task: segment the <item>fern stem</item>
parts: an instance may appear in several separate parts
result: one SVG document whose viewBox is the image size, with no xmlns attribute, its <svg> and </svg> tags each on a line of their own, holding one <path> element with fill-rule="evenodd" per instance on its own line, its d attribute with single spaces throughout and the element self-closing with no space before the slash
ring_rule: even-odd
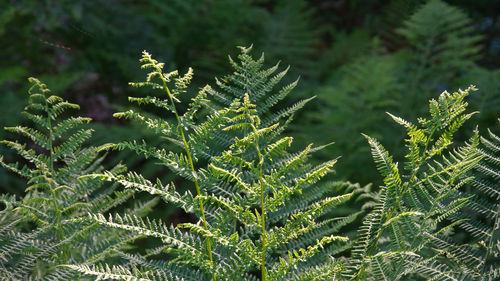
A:
<svg viewBox="0 0 500 281">
<path fill-rule="evenodd" d="M 208 231 L 208 226 L 204 210 L 204 206 L 203 202 L 201 198 L 201 189 L 198 180 L 196 170 L 195 170 L 190 150 L 186 140 L 183 127 L 181 123 L 180 117 L 175 106 L 174 100 L 172 95 L 167 85 L 167 81 L 161 75 L 162 82 L 170 101 L 172 105 L 173 112 L 176 118 L 186 153 L 189 162 L 190 168 L 192 173 L 197 194 L 199 197 L 200 211 L 204 228 Z M 210 263 L 213 271 L 214 269 L 214 263 L 212 253 L 211 239 L 207 237 L 206 242 L 207 240 L 206 246 Z M 212 276 L 213 281 L 217 281 L 216 275 L 214 270 Z"/>
<path fill-rule="evenodd" d="M 262 164 L 260 164 L 259 171 L 260 171 L 259 176 L 259 183 L 261 187 L 261 192 L 260 196 L 261 202 L 261 218 L 262 240 L 262 244 L 261 265 L 261 273 L 262 277 L 261 280 L 264 281 L 267 279 L 267 274 L 265 262 L 266 260 L 266 255 L 265 251 L 266 251 L 267 236 L 265 222 L 266 211 L 265 206 L 265 202 L 264 185 L 262 177 Z M 260 151 L 258 149 L 259 155 L 260 158 L 261 156 Z M 257 150 L 258 148 L 258 144 L 256 144 Z"/>
<path fill-rule="evenodd" d="M 265 263 L 266 259 L 266 252 L 265 254 L 267 240 L 267 236 L 265 224 L 265 217 L 266 213 L 265 206 L 264 185 L 262 179 L 262 173 L 260 173 L 259 184 L 260 182 L 261 188 L 261 217 L 262 239 L 262 244 L 261 265 L 261 271 L 262 279 L 260 280 L 265 281 L 267 278 L 267 272 Z"/>
<path fill-rule="evenodd" d="M 267 235 L 265 221 L 266 212 L 265 203 L 265 188 L 264 184 L 262 167 L 263 165 L 264 159 L 259 146 L 259 139 L 260 138 L 256 137 L 255 142 L 255 147 L 259 158 L 258 167 L 257 167 L 259 179 L 260 191 L 261 216 L 262 243 L 261 254 L 261 280 L 263 281 L 267 280 L 266 259 L 266 255 L 265 250 L 266 252 Z M 254 133 L 257 132 L 257 128 L 253 125 L 253 121 L 252 119 L 251 127 Z M 246 114 L 250 117 L 250 114 Z"/>
<path fill-rule="evenodd" d="M 49 105 L 46 99 L 45 101 L 45 109 L 47 113 L 48 127 L 49 134 L 48 138 L 49 156 L 49 170 L 50 176 L 54 180 L 55 171 L 54 168 L 54 164 L 53 141 L 53 129 L 51 119 L 52 117 L 50 113 Z M 54 192 L 54 187 L 52 182 L 50 182 L 49 185 L 52 198 L 52 203 L 53 203 L 56 215 L 56 229 L 60 240 L 62 241 L 65 239 L 63 230 L 62 229 L 62 220 L 61 211 L 58 205 L 57 200 L 57 195 L 55 191 Z M 67 262 L 67 258 L 68 260 L 66 245 L 62 245 L 62 253 L 64 258 L 64 262 Z"/>
</svg>

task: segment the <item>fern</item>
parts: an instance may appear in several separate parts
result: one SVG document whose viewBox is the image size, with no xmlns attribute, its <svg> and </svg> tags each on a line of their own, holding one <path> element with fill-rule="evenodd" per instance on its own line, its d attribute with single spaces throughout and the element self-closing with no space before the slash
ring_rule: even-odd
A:
<svg viewBox="0 0 500 281">
<path fill-rule="evenodd" d="M 473 265 L 478 260 L 467 245 L 454 244 L 449 235 L 456 225 L 463 223 L 462 219 L 457 217 L 458 213 L 473 197 L 460 191 L 461 187 L 472 179 L 467 173 L 477 164 L 482 157 L 476 149 L 479 144 L 479 139 L 477 131 L 469 144 L 450 152 L 446 157 L 444 151 L 451 145 L 455 132 L 475 113 L 464 113 L 467 104 L 463 99 L 476 88 L 472 86 L 465 90 L 452 93 L 443 92 L 437 100 L 431 100 L 429 104 L 429 118 L 418 118 L 418 125 L 389 114 L 393 120 L 404 127 L 407 131 L 406 147 L 407 151 L 404 167 L 400 168 L 386 149 L 374 138 L 366 136 L 371 148 L 373 158 L 384 182 L 373 210 L 364 220 L 361 235 L 354 250 L 352 263 L 346 276 L 358 280 L 397 280 L 405 276 L 413 278 L 423 277 L 427 279 L 452 280 L 459 279 L 460 267 Z M 442 256 L 449 257 L 442 260 Z"/>
<path fill-rule="evenodd" d="M 412 73 L 407 81 L 410 92 L 406 95 L 410 102 L 405 102 L 409 106 L 420 104 L 430 97 L 430 93 L 444 83 L 452 83 L 457 80 L 462 72 L 473 69 L 481 48 L 477 45 L 483 36 L 472 34 L 473 28 L 472 22 L 463 11 L 440 0 L 432 0 L 423 5 L 404 23 L 404 27 L 400 28 L 396 32 L 404 37 L 411 47 L 406 71 Z M 404 112 L 410 112 L 407 107 Z M 422 96 L 422 92 L 429 93 Z"/>
<path fill-rule="evenodd" d="M 336 137 L 334 145 L 325 150 L 324 154 L 344 155 L 344 160 L 337 171 L 347 178 L 355 177 L 358 182 L 368 182 L 376 178 L 376 169 L 368 169 L 362 176 L 356 173 L 357 167 L 362 166 L 369 167 L 373 166 L 369 159 L 365 155 L 366 149 L 364 145 L 364 139 L 358 132 L 383 136 L 387 135 L 389 124 L 383 117 L 383 113 L 389 108 L 397 108 L 400 102 L 398 94 L 403 88 L 401 83 L 397 78 L 396 74 L 399 70 L 394 56 L 383 56 L 365 55 L 344 66 L 339 70 L 341 77 L 338 84 L 321 87 L 315 91 L 320 101 L 320 110 L 309 114 L 311 121 L 320 123 L 313 128 L 304 128 L 315 141 L 320 141 L 326 132 L 335 132 Z M 398 140 L 394 138 L 384 138 L 383 141 L 392 141 L 395 146 Z M 353 122 L 345 122 L 349 119 Z"/>
<path fill-rule="evenodd" d="M 495 280 L 500 277 L 499 266 L 499 235 L 498 230 L 499 226 L 500 206 L 498 202 L 500 194 L 500 188 L 498 184 L 499 174 L 499 150 L 500 138 L 495 134 L 488 130 L 488 137 L 481 137 L 481 145 L 478 149 L 483 158 L 469 173 L 476 177 L 469 183 L 470 187 L 465 191 L 475 196 L 467 203 L 465 210 L 455 216 L 461 221 L 459 225 L 463 228 L 466 233 L 473 237 L 471 245 L 472 249 L 476 252 L 476 262 L 470 266 L 466 267 L 464 275 L 466 279 L 483 280 Z M 465 155 L 459 155 L 462 159 L 466 157 Z"/>
<path fill-rule="evenodd" d="M 126 187 L 156 195 L 196 216 L 199 221 L 169 226 L 159 220 L 143 219 L 131 215 L 106 217 L 100 214 L 92 214 L 90 218 L 99 224 L 162 240 L 163 246 L 144 256 L 128 255 L 129 262 L 123 267 L 73 265 L 68 267 L 99 278 L 132 279 L 144 276 L 146 281 L 167 276 L 175 280 L 187 279 L 238 280 L 275 280 L 306 279 L 340 273 L 342 266 L 333 256 L 349 248 L 348 237 L 335 235 L 335 231 L 352 222 L 355 216 L 322 221 L 318 219 L 329 210 L 349 200 L 358 186 L 339 182 L 317 186 L 317 182 L 330 171 L 336 160 L 332 160 L 316 166 L 307 163 L 311 153 L 317 149 L 310 145 L 298 153 L 287 152 L 293 140 L 289 137 L 280 137 L 292 114 L 305 103 L 301 102 L 289 109 L 278 113 L 270 113 L 269 109 L 290 92 L 295 83 L 275 93 L 271 91 L 287 71 L 271 76 L 277 67 L 260 71 L 264 59 L 253 60 L 248 53 L 251 49 L 243 48 L 239 63 L 230 61 L 237 72 L 217 81 L 217 91 L 210 87 L 203 87 L 183 115 L 177 111 L 177 106 L 193 72 L 180 77 L 176 72 L 164 73 L 162 64 L 145 52 L 141 60 L 143 67 L 152 69 L 144 82 L 132 83 L 133 86 L 150 86 L 163 92 L 166 97 L 129 98 L 134 102 L 155 105 L 173 114 L 177 122 L 173 124 L 163 119 L 150 119 L 135 111 L 127 111 L 114 115 L 138 120 L 173 143 L 185 148 L 183 153 L 177 153 L 161 148 L 150 147 L 147 143 L 126 142 L 106 146 L 107 149 L 130 149 L 146 157 L 153 157 L 175 173 L 193 182 L 196 190 L 195 194 L 188 192 L 182 194 L 175 190 L 175 184 L 155 183 L 133 172 L 119 176 L 108 172 L 91 175 L 91 177 L 119 183 Z M 202 105 L 212 111 L 199 122 L 203 115 L 195 114 Z M 332 188 L 346 192 L 340 195 L 330 196 Z M 260 108 L 251 101 L 262 101 Z M 305 201 L 299 194 L 308 195 Z M 168 87 L 173 82 L 173 88 Z"/>
<path fill-rule="evenodd" d="M 399 156 L 388 151 L 377 138 L 365 135 L 383 184 L 378 191 L 341 181 L 321 182 L 332 170 L 338 159 L 315 163 L 311 161 L 311 156 L 329 145 L 295 149 L 293 137 L 283 135 L 295 113 L 310 100 L 302 100 L 283 110 L 275 109 L 297 85 L 297 81 L 279 88 L 289 68 L 279 71 L 279 65 L 264 69 L 264 58 L 253 59 L 250 48 L 241 47 L 241 53 L 236 60 L 230 59 L 234 72 L 216 80 L 215 85 L 202 87 L 187 105 L 182 105 L 194 74 L 191 68 L 182 76 L 177 71 L 165 72 L 165 65 L 144 51 L 140 62 L 149 72 L 143 82 L 130 83 L 132 87 L 149 88 L 162 94 L 129 98 L 130 102 L 156 108 L 161 117 L 134 108 L 114 114 L 118 118 L 134 120 L 160 139 L 153 143 L 134 140 L 98 146 L 85 146 L 93 131 L 81 127 L 91 119 L 69 116 L 67 111 L 79 107 L 51 94 L 45 84 L 31 77 L 30 101 L 24 113 L 34 126 L 7 127 L 6 131 L 21 135 L 28 143 L 7 140 L 0 142 L 26 159 L 24 166 L 0 160 L 3 167 L 27 179 L 24 198 L 8 195 L 0 196 L 3 207 L 0 211 L 0 277 L 12 280 L 78 280 L 95 278 L 99 280 L 457 280 L 497 280 L 499 275 L 498 231 L 500 211 L 498 201 L 498 136 L 490 132 L 488 137 L 481 138 L 477 129 L 468 142 L 458 147 L 452 146 L 457 132 L 476 112 L 468 113 L 466 99 L 475 86 L 452 93 L 445 92 L 429 102 L 429 115 L 414 122 L 389 114 L 407 132 L 405 161 L 398 165 Z M 175 180 L 171 182 L 150 178 L 139 171 L 126 172 L 123 164 L 106 171 L 102 166 L 105 157 L 99 154 L 104 150 L 129 150 L 168 168 Z M 159 199 L 176 206 L 192 218 L 176 224 L 167 223 L 163 218 L 144 217 Z M 121 206 L 137 190 L 156 198 L 146 202 L 137 199 L 132 207 Z M 356 61 L 345 71 L 366 76 L 360 61 Z M 353 225 L 366 212 L 357 237 L 351 237 Z M 391 62 L 388 58 L 367 61 L 373 67 Z M 400 86 L 390 77 L 384 84 L 389 90 Z M 346 84 L 342 91 L 349 93 L 359 91 Z M 345 204 L 354 198 L 361 209 Z M 381 92 L 377 92 L 371 102 L 376 103 Z M 134 242 L 145 246 L 140 249 L 133 248 Z M 384 70 L 390 73 L 396 69 L 394 65 Z M 440 5 L 436 0 L 427 5 Z"/>
<path fill-rule="evenodd" d="M 3 213 L 10 214 L 0 227 L 0 276 L 13 280 L 43 279 L 48 280 L 74 279 L 81 275 L 77 272 L 57 265 L 81 262 L 91 263 L 105 258 L 111 248 L 120 249 L 121 245 L 132 239 L 131 235 L 110 230 L 84 219 L 88 212 L 107 212 L 131 197 L 131 191 L 116 192 L 117 185 L 104 186 L 96 179 L 80 179 L 81 175 L 102 171 L 101 164 L 105 157 L 98 155 L 98 148 L 81 146 L 93 134 L 91 129 L 76 129 L 91 120 L 89 118 L 79 117 L 59 118 L 67 109 L 79 109 L 78 105 L 67 102 L 55 95 L 51 95 L 46 85 L 34 78 L 30 78 L 31 84 L 29 102 L 24 112 L 25 116 L 33 122 L 33 127 L 18 126 L 5 128 L 7 131 L 20 134 L 37 146 L 6 140 L 0 142 L 14 150 L 26 160 L 27 164 L 10 163 L 0 162 L 3 167 L 27 179 L 28 185 L 24 198 L 19 199 L 9 196 L 1 196 L 0 200 L 5 206 Z M 118 174 L 125 169 L 119 164 L 110 171 Z"/>
<path fill-rule="evenodd" d="M 319 38 L 324 29 L 317 25 L 315 20 L 315 11 L 311 4 L 301 0 L 289 0 L 285 1 L 276 1 L 274 9 L 272 13 L 264 14 L 260 17 L 263 29 L 259 37 L 254 41 L 260 50 L 265 50 L 267 58 L 287 62 L 293 61 L 295 66 L 292 72 L 296 72 L 309 78 L 318 76 L 321 70 L 318 66 L 317 62 L 318 52 L 317 47 L 320 42 Z"/>
<path fill-rule="evenodd" d="M 321 141 L 325 136 L 336 140 L 336 145 L 324 150 L 329 154 L 343 155 L 343 160 L 337 168 L 338 173 L 349 178 L 355 178 L 357 182 L 367 182 L 379 183 L 372 163 L 365 157 L 366 151 L 360 132 L 374 136 L 387 147 L 396 147 L 391 153 L 395 157 L 403 157 L 405 152 L 400 148 L 398 136 L 399 132 L 391 127 L 383 117 L 386 111 L 413 120 L 426 113 L 426 108 L 421 106 L 445 89 L 462 87 L 472 84 L 477 85 L 481 93 L 470 97 L 471 108 L 481 112 L 476 123 L 485 126 L 491 126 L 490 122 L 496 118 L 498 103 L 495 71 L 485 70 L 475 65 L 484 49 L 481 45 L 483 36 L 478 34 L 477 26 L 470 15 L 446 1 L 402 1 L 392 0 L 381 6 L 380 15 L 386 7 L 390 13 L 380 19 L 382 22 L 372 23 L 377 27 L 375 32 L 381 36 L 363 40 L 356 39 L 359 32 L 353 32 L 351 36 L 340 37 L 334 45 L 344 50 L 343 57 L 337 59 L 343 62 L 350 59 L 337 68 L 331 67 L 326 81 L 319 86 L 306 91 L 317 95 L 322 102 L 318 103 L 317 110 L 306 113 L 310 119 L 303 123 L 301 136 L 306 139 L 313 137 L 315 142 Z M 356 173 L 359 166 L 368 167 L 368 172 L 362 174 Z M 349 57 L 349 53 L 361 48 L 362 45 L 369 46 Z M 385 18 L 392 27 L 388 30 L 383 28 Z M 318 125 L 310 126 L 311 122 Z"/>
</svg>

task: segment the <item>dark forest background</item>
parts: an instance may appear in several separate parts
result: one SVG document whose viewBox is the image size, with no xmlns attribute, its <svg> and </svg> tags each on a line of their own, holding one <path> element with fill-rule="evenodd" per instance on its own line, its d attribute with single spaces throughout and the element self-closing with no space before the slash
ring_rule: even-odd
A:
<svg viewBox="0 0 500 281">
<path fill-rule="evenodd" d="M 93 118 L 94 145 L 133 139 L 146 139 L 152 144 L 162 142 L 135 124 L 114 119 L 112 113 L 129 106 L 127 96 L 147 94 L 129 87 L 127 82 L 140 80 L 143 76 L 137 62 L 142 50 L 147 50 L 160 60 L 166 62 L 169 70 L 178 69 L 183 73 L 190 65 L 196 71 L 190 94 L 231 70 L 227 55 L 236 56 L 239 52 L 236 46 L 254 46 L 253 56 L 260 56 L 264 51 L 267 64 L 272 65 L 280 61 L 282 68 L 291 65 L 288 83 L 300 77 L 299 87 L 289 96 L 283 108 L 302 98 L 316 96 L 296 118 L 289 132 L 298 142 L 298 148 L 311 141 L 318 145 L 336 142 L 315 155 L 318 161 L 341 156 L 334 179 L 377 185 L 381 182 L 370 155 L 368 146 L 361 133 L 376 137 L 390 150 L 401 156 L 404 148 L 403 131 L 388 118 L 387 111 L 412 121 L 427 108 L 427 101 L 445 90 L 453 91 L 472 83 L 480 89 L 469 99 L 472 109 L 480 111 L 461 134 L 461 141 L 467 138 L 476 124 L 481 131 L 496 127 L 500 101 L 500 1 L 482 0 L 442 1 L 308 0 L 158 0 L 28 1 L 2 0 L 0 7 L 0 126 L 16 126 L 23 120 L 21 112 L 27 100 L 27 77 L 36 76 L 57 94 L 83 107 L 81 114 Z M 171 178 L 168 171 L 128 152 L 112 152 L 108 159 L 110 165 L 121 161 L 150 177 Z M 25 187 L 24 182 L 0 168 L 0 192 L 22 193 Z M 8 163 L 16 160 L 14 152 L 0 146 L 0 153 Z M 0 140 L 8 136 L 0 129 Z"/>
</svg>

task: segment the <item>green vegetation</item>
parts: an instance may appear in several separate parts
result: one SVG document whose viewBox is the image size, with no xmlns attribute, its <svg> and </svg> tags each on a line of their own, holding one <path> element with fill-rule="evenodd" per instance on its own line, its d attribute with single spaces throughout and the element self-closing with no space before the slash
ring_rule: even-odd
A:
<svg viewBox="0 0 500 281">
<path fill-rule="evenodd" d="M 25 116 L 33 122 L 33 126 L 5 127 L 7 131 L 21 135 L 31 140 L 30 144 L 4 140 L 2 144 L 14 150 L 25 160 L 26 164 L 21 166 L 17 163 L 5 163 L 0 156 L 0 165 L 27 179 L 26 195 L 21 200 L 7 194 L 1 195 L 0 200 L 6 206 L 2 210 L 0 253 L 1 260 L 0 275 L 3 279 L 18 280 L 26 280 L 31 278 L 53 280 L 71 280 L 79 275 L 57 265 L 69 263 L 93 263 L 107 258 L 109 253 L 136 239 L 137 235 L 124 232 L 118 232 L 91 222 L 86 219 L 88 213 L 105 213 L 126 201 L 133 194 L 131 190 L 116 191 L 117 185 L 103 185 L 98 180 L 80 177 L 89 173 L 101 171 L 104 157 L 99 155 L 97 147 L 81 145 L 92 136 L 92 129 L 75 129 L 84 124 L 90 122 L 90 118 L 78 117 L 60 118 L 69 109 L 79 109 L 78 105 L 67 102 L 56 95 L 52 95 L 46 85 L 34 78 L 29 78 L 32 85 L 29 91 L 29 103 L 24 112 Z M 143 214 L 148 213 L 155 200 L 123 210 L 127 213 Z M 126 169 L 122 164 L 110 169 L 111 173 L 120 173 Z"/>
<path fill-rule="evenodd" d="M 474 5 L 464 1 L 452 5 L 440 0 L 420 1 L 339 1 L 231 0 L 115 2 L 100 0 L 93 2 L 11 1 L 0 13 L 0 38 L 13 42 L 4 51 L 8 56 L 0 63 L 1 113 L 0 159 L 0 280 L 478 280 L 500 279 L 500 210 L 498 112 L 499 101 L 498 54 L 495 6 L 479 1 Z M 22 94 L 27 75 L 37 75 L 40 79 L 29 78 L 28 96 Z M 135 58 L 142 48 L 153 50 L 142 54 L 139 70 Z M 234 45 L 243 45 L 238 55 L 223 59 L 234 52 Z M 72 115 L 80 108 L 79 103 L 86 117 Z"/>
<path fill-rule="evenodd" d="M 390 114 L 393 119 L 408 131 L 406 160 L 403 173 L 383 146 L 374 138 L 366 136 L 374 159 L 385 183 L 376 193 L 345 182 L 318 183 L 331 170 L 337 159 L 314 165 L 308 164 L 311 153 L 323 148 L 310 145 L 296 153 L 288 151 L 294 138 L 282 135 L 293 116 L 308 100 L 273 114 L 273 109 L 295 86 L 296 82 L 274 90 L 288 70 L 276 73 L 278 66 L 262 70 L 264 59 L 254 60 L 249 54 L 250 48 L 243 48 L 238 61 L 230 60 L 235 72 L 218 81 L 216 88 L 208 86 L 201 89 L 182 114 L 177 109 L 193 75 L 192 68 L 182 77 L 177 71 L 163 72 L 165 65 L 144 52 L 141 60 L 143 69 L 150 69 L 145 82 L 129 83 L 136 87 L 147 87 L 160 91 L 162 95 L 128 99 L 139 104 L 152 105 L 174 115 L 175 122 L 130 110 L 116 113 L 114 117 L 138 120 L 169 143 L 158 147 L 132 141 L 85 149 L 79 147 L 91 135 L 91 130 L 80 130 L 68 135 L 68 130 L 91 120 L 74 116 L 55 123 L 65 109 L 78 107 L 52 94 L 39 80 L 31 79 L 30 102 L 24 114 L 40 128 L 14 127 L 6 129 L 27 137 L 48 153 L 38 153 L 16 142 L 3 141 L 36 167 L 31 169 L 1 162 L 7 168 L 29 179 L 26 197 L 21 202 L 10 196 L 1 197 L 6 206 L 1 230 L 3 275 L 9 278 L 77 279 L 89 275 L 101 279 L 130 280 L 312 280 L 340 279 L 367 280 L 427 279 L 454 280 L 465 276 L 484 280 L 498 275 L 495 247 L 499 213 L 498 204 L 478 204 L 476 200 L 485 200 L 463 188 L 472 180 L 487 196 L 498 192 L 498 186 L 474 177 L 495 177 L 498 171 L 495 153 L 497 137 L 491 133 L 492 141 L 484 140 L 489 151 L 477 149 L 480 143 L 477 130 L 468 144 L 445 153 L 458 129 L 475 114 L 466 112 L 467 104 L 464 100 L 475 87 L 451 94 L 443 91 L 438 100 L 430 100 L 428 118 L 418 118 L 418 126 Z M 178 191 L 175 182 L 168 184 L 149 180 L 136 171 L 125 173 L 119 168 L 103 171 L 95 161 L 99 150 L 128 149 L 148 158 L 152 158 L 178 176 L 194 184 L 196 193 Z M 197 219 L 170 226 L 162 220 L 139 216 L 155 201 L 118 213 L 110 211 L 133 191 L 143 191 L 173 204 Z M 324 216 L 328 211 L 347 203 L 351 198 L 370 196 L 363 211 L 346 216 Z M 467 243 L 456 243 L 453 229 L 460 226 L 465 233 L 480 239 L 486 253 L 477 252 L 477 240 Z M 350 238 L 339 233 L 361 213 L 366 214 L 359 234 Z M 464 218 L 460 212 L 466 206 L 484 215 L 492 225 Z M 141 250 L 129 247 L 139 238 L 158 240 L 159 246 Z M 117 184 L 123 186 L 125 191 L 112 193 Z M 111 182 L 110 188 L 101 188 L 100 182 Z M 181 147 L 180 153 L 166 147 Z"/>
</svg>

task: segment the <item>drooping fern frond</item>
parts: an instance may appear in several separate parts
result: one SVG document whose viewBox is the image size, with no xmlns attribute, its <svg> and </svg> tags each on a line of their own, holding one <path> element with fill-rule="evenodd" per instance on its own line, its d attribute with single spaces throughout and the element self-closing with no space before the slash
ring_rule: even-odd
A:
<svg viewBox="0 0 500 281">
<path fill-rule="evenodd" d="M 22 166 L 16 163 L 5 163 L 1 157 L 0 164 L 7 169 L 14 172 L 28 180 L 24 198 L 17 199 L 3 195 L 0 199 L 5 208 L 2 212 L 11 212 L 16 215 L 8 219 L 9 223 L 0 225 L 0 277 L 12 280 L 29 280 L 33 279 L 56 280 L 77 280 L 81 274 L 76 271 L 58 266 L 70 263 L 91 263 L 105 258 L 107 249 L 114 247 L 118 248 L 133 237 L 127 233 L 119 233 L 84 219 L 88 212 L 104 213 L 118 206 L 131 196 L 131 191 L 116 191 L 117 185 L 103 185 L 99 180 L 90 178 L 79 178 L 87 173 L 95 173 L 103 170 L 101 164 L 105 156 L 99 156 L 97 147 L 84 147 L 83 143 L 92 135 L 92 129 L 77 129 L 88 122 L 90 118 L 78 117 L 61 118 L 68 109 L 79 109 L 78 105 L 70 103 L 55 95 L 52 95 L 46 85 L 34 78 L 30 78 L 31 84 L 29 102 L 25 110 L 25 116 L 33 122 L 33 127 L 18 126 L 5 128 L 9 132 L 16 133 L 30 140 L 29 144 L 6 140 L 0 143 L 15 150 L 27 162 Z M 115 174 L 124 171 L 124 166 L 118 165 L 110 171 Z"/>
<path fill-rule="evenodd" d="M 479 139 L 477 131 L 468 144 L 445 154 L 446 149 L 453 143 L 453 134 L 475 113 L 465 113 L 467 104 L 463 99 L 476 88 L 472 86 L 465 90 L 453 93 L 443 92 L 437 100 L 431 100 L 429 104 L 429 118 L 418 118 L 418 124 L 414 124 L 403 119 L 389 114 L 393 120 L 404 127 L 407 132 L 406 144 L 407 150 L 406 159 L 401 169 L 398 164 L 384 147 L 374 138 L 366 136 L 371 148 L 373 158 L 385 184 L 381 188 L 377 202 L 371 213 L 365 218 L 359 239 L 353 253 L 353 261 L 346 276 L 356 280 L 397 280 L 403 278 L 420 278 L 442 280 L 458 280 L 462 267 L 477 264 L 478 260 L 474 252 L 469 246 L 454 243 L 450 236 L 454 228 L 464 221 L 455 215 L 470 201 L 472 196 L 463 192 L 459 189 L 472 179 L 467 173 L 483 158 L 476 149 L 479 144 Z"/>
</svg>

